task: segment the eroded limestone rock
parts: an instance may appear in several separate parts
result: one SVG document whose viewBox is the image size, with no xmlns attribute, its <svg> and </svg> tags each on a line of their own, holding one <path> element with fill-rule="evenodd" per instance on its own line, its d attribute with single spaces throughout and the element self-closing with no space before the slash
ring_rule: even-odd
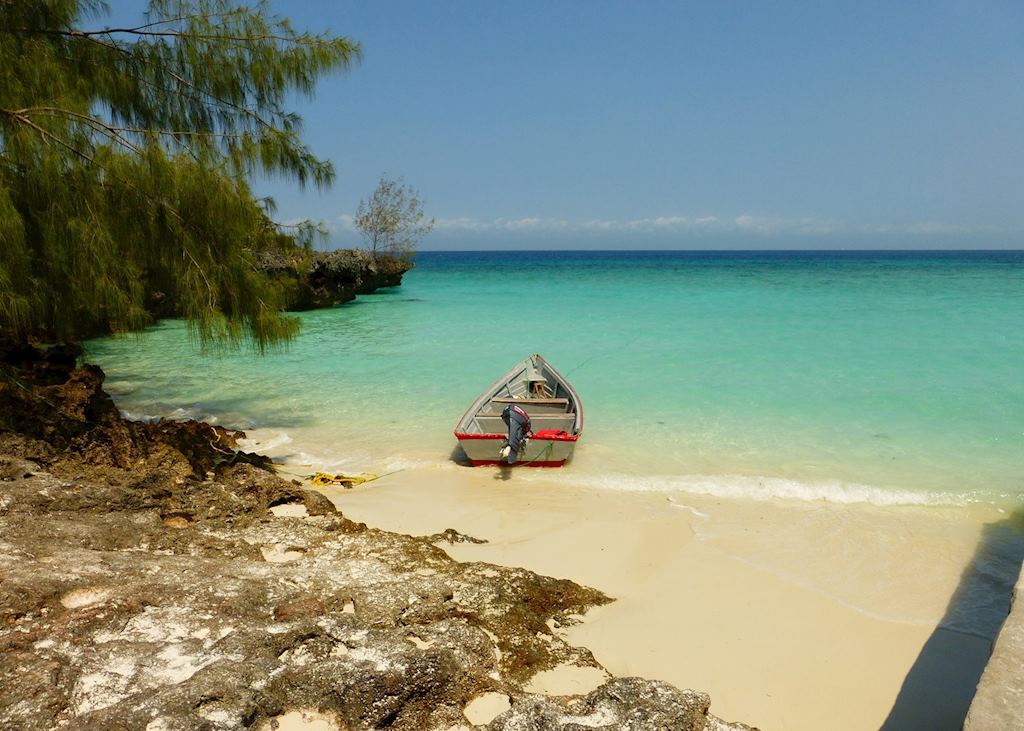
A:
<svg viewBox="0 0 1024 731">
<path fill-rule="evenodd" d="M 668 683 L 637 678 L 617 678 L 609 680 L 585 696 L 579 697 L 559 698 L 537 695 L 526 695 L 515 699 L 510 710 L 499 716 L 488 725 L 488 731 L 532 731 L 536 729 L 548 729 L 566 731 L 583 731 L 587 729 L 603 729 L 607 731 L 651 731 L 655 730 L 690 731 L 757 731 L 741 724 L 729 724 L 708 714 L 710 699 L 706 694 L 676 688 Z"/>
<path fill-rule="evenodd" d="M 257 264 L 260 270 L 282 282 L 289 293 L 289 309 L 300 310 L 328 307 L 354 300 L 357 295 L 371 293 L 380 288 L 400 285 L 404 274 L 413 268 L 413 263 L 401 258 L 384 254 L 376 256 L 363 249 L 342 249 L 328 252 L 297 253 L 290 256 L 274 252 L 261 252 Z"/>
<path fill-rule="evenodd" d="M 582 698 L 533 696 L 523 690 L 529 679 L 555 667 L 601 668 L 587 649 L 570 646 L 551 629 L 610 599 L 594 589 L 520 569 L 454 561 L 431 540 L 466 540 L 455 529 L 426 539 L 378 531 L 343 517 L 326 497 L 259 468 L 260 460 L 234 451 L 236 433 L 202 424 L 142 424 L 123 420 L 103 390 L 100 369 L 74 369 L 74 358 L 59 350 L 51 356 L 20 352 L 18 383 L 0 382 L 0 729 L 137 729 L 149 731 L 256 728 L 446 730 L 486 722 L 489 729 L 672 728 L 717 731 L 733 728 L 707 715 L 708 696 L 641 679 L 613 679 Z M 484 709 L 469 705 L 478 698 L 505 699 Z"/>
<path fill-rule="evenodd" d="M 237 728 L 268 720 L 298 707 L 333 714 L 349 727 L 446 728 L 460 722 L 466 702 L 483 692 L 518 693 L 520 684 L 536 672 L 565 662 L 596 665 L 589 652 L 569 646 L 549 631 L 547 621 L 608 600 L 596 591 L 519 569 L 493 567 L 483 576 L 478 565 L 457 563 L 425 540 L 373 530 L 346 519 L 318 496 L 247 464 L 229 468 L 216 481 L 164 483 L 158 491 L 135 485 L 100 485 L 58 478 L 21 459 L 2 458 L 0 470 L 15 477 L 0 484 L 0 728 L 144 728 L 156 718 L 172 728 Z M 280 500 L 306 505 L 308 518 L 278 517 L 269 508 Z M 168 514 L 189 516 L 185 528 L 167 525 Z M 289 557 L 284 563 L 268 559 L 268 549 Z"/>
</svg>

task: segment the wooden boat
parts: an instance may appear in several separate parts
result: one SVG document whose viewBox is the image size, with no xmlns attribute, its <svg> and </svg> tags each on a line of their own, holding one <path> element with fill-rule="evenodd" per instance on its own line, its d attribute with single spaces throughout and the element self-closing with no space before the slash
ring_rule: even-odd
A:
<svg viewBox="0 0 1024 731">
<path fill-rule="evenodd" d="M 534 354 L 508 371 L 476 399 L 459 421 L 454 432 L 470 463 L 475 466 L 503 464 L 500 453 L 507 441 L 507 427 L 501 417 L 502 410 L 511 403 L 525 410 L 530 417 L 533 435 L 516 461 L 516 465 L 553 467 L 563 465 L 570 457 L 583 429 L 583 409 L 578 394 L 568 381 L 541 356 Z"/>
</svg>

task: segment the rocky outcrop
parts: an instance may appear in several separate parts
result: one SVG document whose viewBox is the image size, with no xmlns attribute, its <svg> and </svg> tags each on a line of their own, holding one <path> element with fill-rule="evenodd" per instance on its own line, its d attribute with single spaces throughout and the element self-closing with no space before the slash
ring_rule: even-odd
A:
<svg viewBox="0 0 1024 731">
<path fill-rule="evenodd" d="M 401 285 L 404 274 L 416 265 L 403 258 L 383 254 L 375 256 L 363 249 L 346 249 L 308 252 L 297 249 L 291 252 L 265 251 L 255 253 L 255 265 L 257 270 L 269 276 L 282 286 L 288 311 L 300 311 L 328 307 L 352 301 L 360 294 L 369 294 L 381 288 Z M 180 318 L 182 313 L 178 303 L 174 297 L 152 285 L 146 299 L 146 308 L 153 319 Z M 90 337 L 109 335 L 107 330 L 88 333 Z"/>
<path fill-rule="evenodd" d="M 202 478 L 217 467 L 245 462 L 261 465 L 270 463 L 263 456 L 238 451 L 236 440 L 245 434 L 196 421 L 162 421 L 151 423 L 124 420 L 103 387 L 104 373 L 96 366 L 75 367 L 81 349 L 76 346 L 57 346 L 44 351 L 28 346 L 16 346 L 0 342 L 0 446 L 9 454 L 23 456 L 59 475 L 87 474 L 93 479 L 124 479 L 124 475 L 137 476 L 137 472 L 157 470 L 175 479 Z"/>
<path fill-rule="evenodd" d="M 641 679 L 614 679 L 582 698 L 554 698 L 526 693 L 523 686 L 535 673 L 562 665 L 600 667 L 588 650 L 568 645 L 552 627 L 572 624 L 590 607 L 610 600 L 595 589 L 513 568 L 455 561 L 434 544 L 473 539 L 452 529 L 426 539 L 383 532 L 345 518 L 325 496 L 263 469 L 256 458 L 233 451 L 236 433 L 196 423 L 143 425 L 122 421 L 101 388 L 102 371 L 74 366 L 70 351 L 26 352 L 8 358 L 0 401 L 0 718 L 2 729 L 270 729 L 278 722 L 306 717 L 330 729 L 464 729 L 474 724 L 492 729 L 741 729 L 708 716 L 708 696 Z"/>
<path fill-rule="evenodd" d="M 680 690 L 667 683 L 636 678 L 615 678 L 582 697 L 553 698 L 537 695 L 524 696 L 513 703 L 511 709 L 494 720 L 488 727 L 489 731 L 531 731 L 535 729 L 614 729 L 618 731 L 648 731 L 654 729 L 681 731 L 757 731 L 743 724 L 727 723 L 708 714 L 710 700 L 708 695 L 690 690 Z"/>
<path fill-rule="evenodd" d="M 0 519 L 0 728 L 146 728 L 155 721 L 167 728 L 241 728 L 301 707 L 333 714 L 351 728 L 447 728 L 461 720 L 463 707 L 476 695 L 492 690 L 509 694 L 536 671 L 561 663 L 595 664 L 588 651 L 569 647 L 545 624 L 607 600 L 596 591 L 521 570 L 458 563 L 424 540 L 367 529 L 340 516 L 326 499 L 248 465 L 228 468 L 215 480 L 180 483 L 151 475 L 133 484 L 113 485 L 55 478 L 27 460 L 0 459 L 5 479 Z"/>
<path fill-rule="evenodd" d="M 289 294 L 289 310 L 305 310 L 326 307 L 351 301 L 359 294 L 369 294 L 380 288 L 400 285 L 404 274 L 415 266 L 405 259 L 387 255 L 374 255 L 363 249 L 344 249 L 328 252 L 315 251 L 308 254 L 286 255 L 274 252 L 262 253 L 257 261 L 259 269 L 284 283 Z"/>
</svg>

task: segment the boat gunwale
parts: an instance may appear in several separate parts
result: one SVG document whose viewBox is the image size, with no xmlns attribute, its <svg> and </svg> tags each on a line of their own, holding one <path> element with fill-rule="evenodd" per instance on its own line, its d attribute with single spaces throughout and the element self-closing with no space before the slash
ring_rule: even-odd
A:
<svg viewBox="0 0 1024 731">
<path fill-rule="evenodd" d="M 507 385 L 516 373 L 527 366 L 531 359 L 536 358 L 550 373 L 554 380 L 561 384 L 569 394 L 576 411 L 576 416 L 572 432 L 564 436 L 558 435 L 535 436 L 530 438 L 551 441 L 577 441 L 583 432 L 584 418 L 583 405 L 577 392 L 570 382 L 540 354 L 535 353 L 513 366 L 487 388 L 470 405 L 459 420 L 453 432 L 457 440 L 472 439 L 503 439 L 506 435 L 498 433 L 484 433 L 476 434 L 463 431 L 468 426 L 467 419 L 472 412 L 474 419 L 484 405 L 503 385 Z"/>
</svg>

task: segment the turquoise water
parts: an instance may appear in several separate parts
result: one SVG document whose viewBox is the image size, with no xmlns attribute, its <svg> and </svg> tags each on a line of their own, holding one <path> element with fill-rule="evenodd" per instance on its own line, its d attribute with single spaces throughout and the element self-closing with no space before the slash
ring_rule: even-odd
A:
<svg viewBox="0 0 1024 731">
<path fill-rule="evenodd" d="M 451 460 L 455 444 L 451 429 L 473 398 L 511 365 L 534 351 L 543 354 L 575 384 L 585 405 L 586 425 L 575 459 L 557 478 L 622 489 L 683 489 L 706 493 L 889 503 L 1017 503 L 1024 494 L 1024 253 L 465 252 L 423 254 L 401 288 L 379 292 L 342 307 L 302 314 L 303 333 L 287 351 L 262 357 L 246 352 L 214 357 L 197 353 L 180 322 L 164 322 L 141 337 L 91 341 L 87 356 L 106 370 L 111 391 L 122 409 L 134 416 L 196 416 L 250 429 L 277 456 L 319 466 L 367 469 Z"/>
</svg>

